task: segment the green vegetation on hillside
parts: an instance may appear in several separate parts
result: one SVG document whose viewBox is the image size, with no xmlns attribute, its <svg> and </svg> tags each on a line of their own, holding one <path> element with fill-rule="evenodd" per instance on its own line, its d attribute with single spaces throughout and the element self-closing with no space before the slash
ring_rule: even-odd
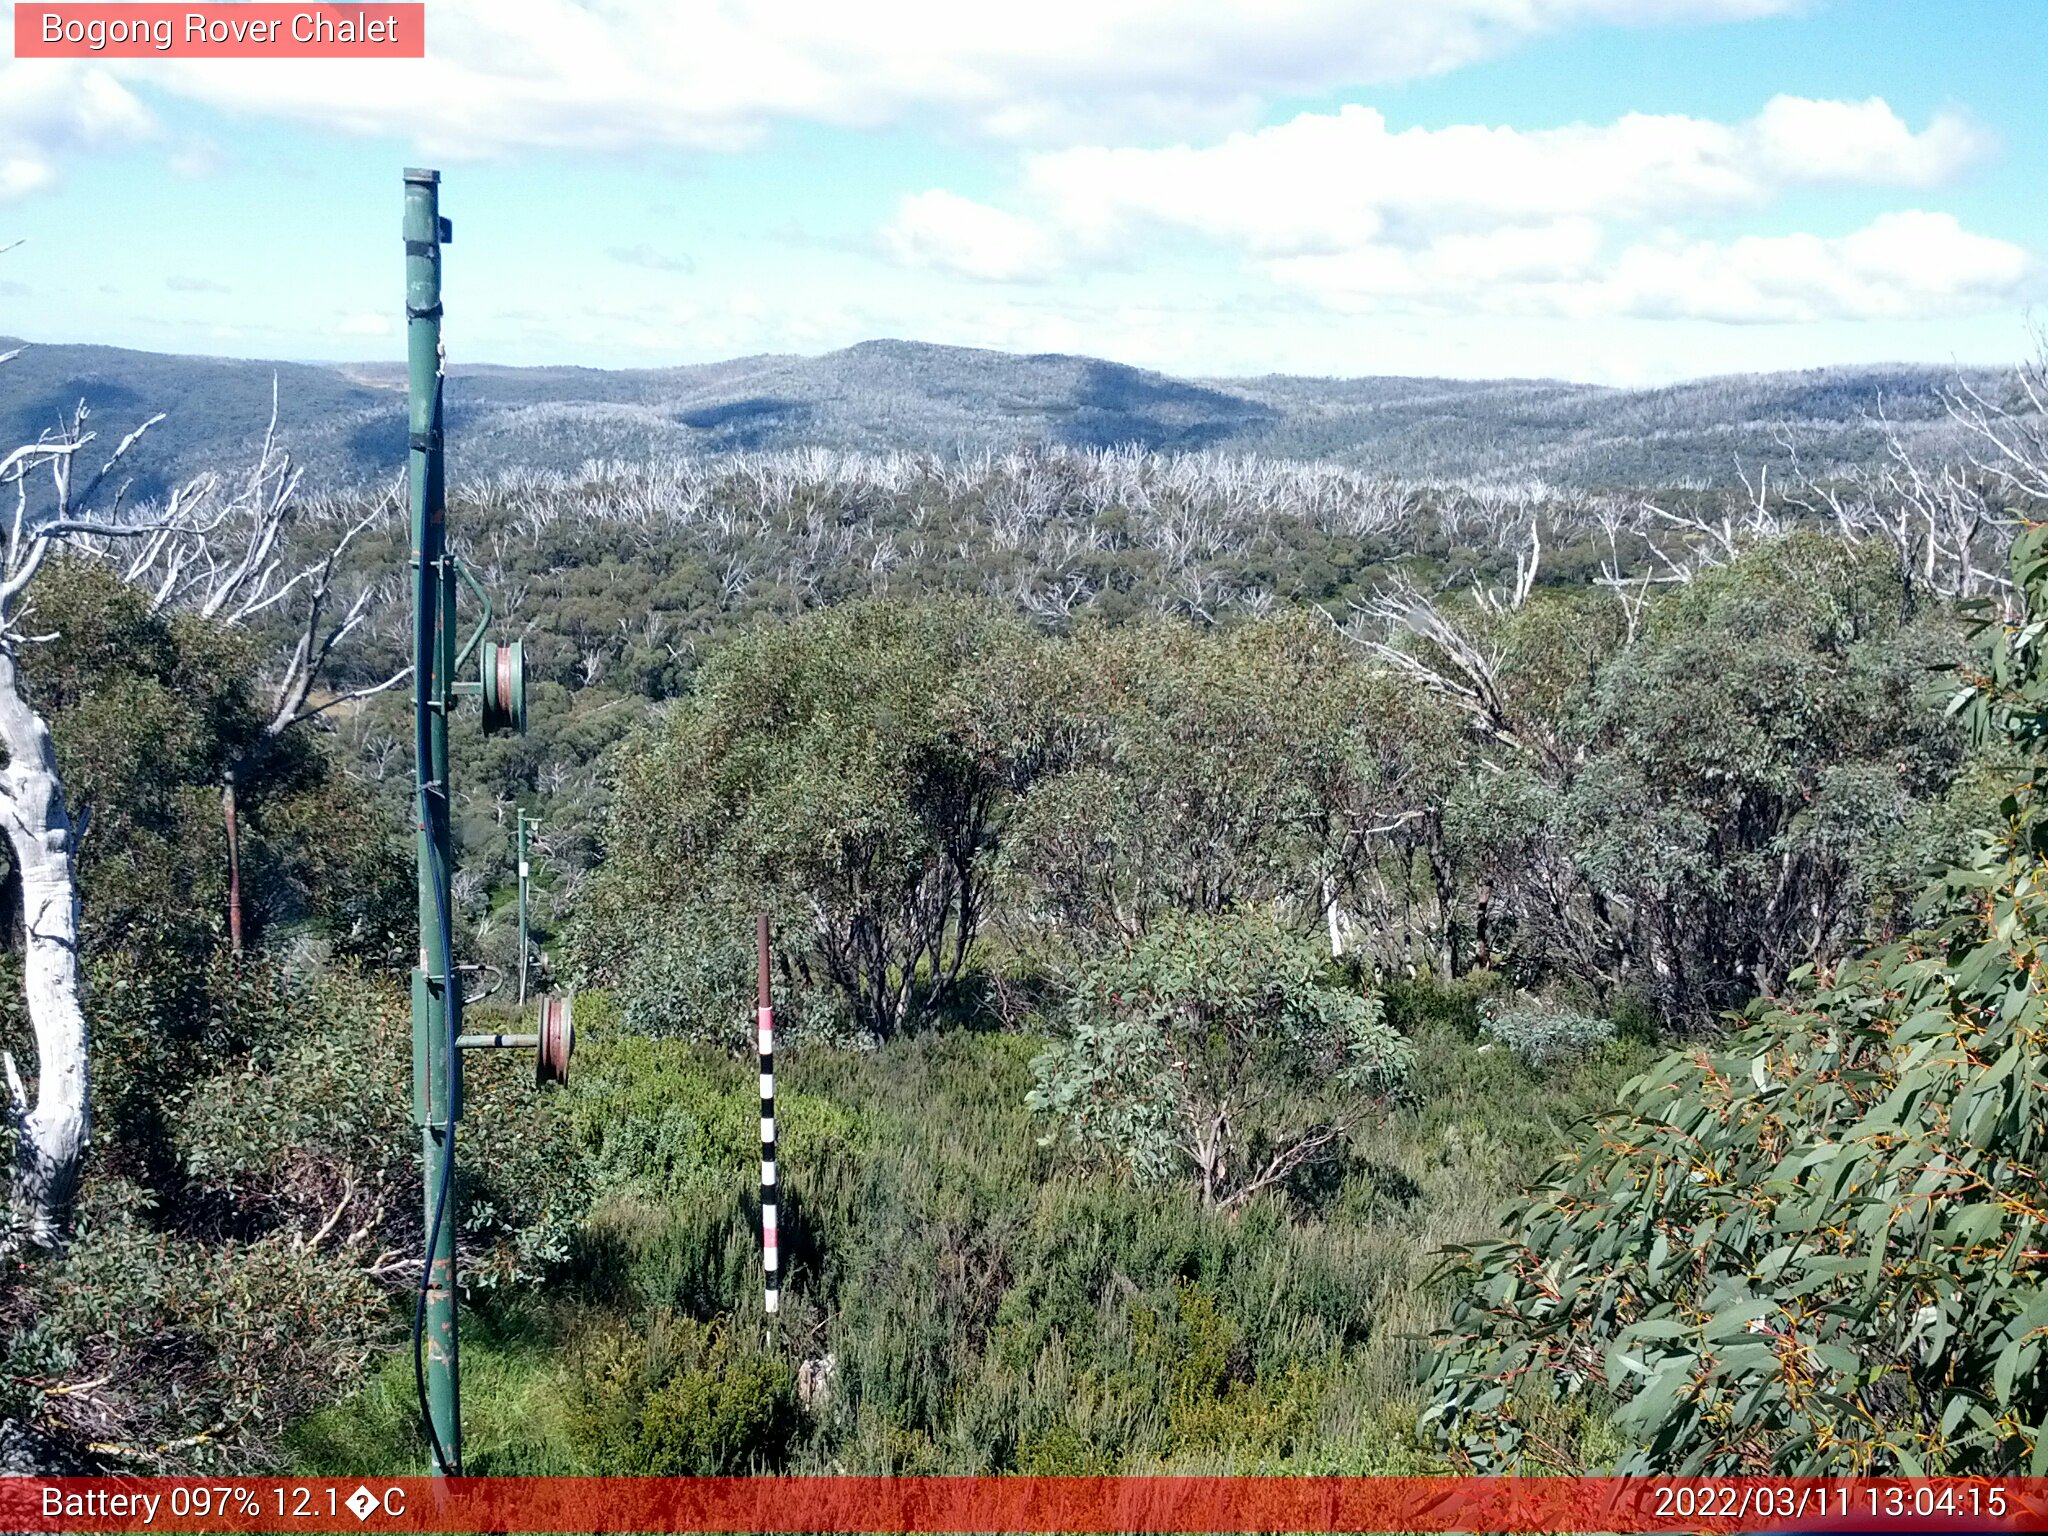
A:
<svg viewBox="0 0 2048 1536">
<path fill-rule="evenodd" d="M 1389 1012 L 1416 1050 L 1409 1100 L 1362 1121 L 1344 1157 L 1290 1191 L 1269 1190 L 1229 1213 L 1206 1209 L 1181 1186 L 1146 1186 L 1067 1155 L 1024 1104 L 1041 1038 L 998 1032 L 925 1030 L 865 1052 L 811 1045 L 794 1053 L 778 1074 L 785 1228 L 794 1258 L 778 1326 L 764 1328 L 754 1213 L 752 1061 L 681 1041 L 637 1038 L 604 1017 L 564 1101 L 597 1191 L 575 1255 L 545 1292 L 493 1293 L 464 1339 L 471 1469 L 480 1473 L 1147 1471 L 1404 1472 L 1447 1466 L 1414 1442 L 1415 1384 L 1444 1294 L 1430 1279 L 1438 1245 L 1484 1236 L 1518 1174 L 1647 1058 L 1641 1045 L 1618 1045 L 1543 1075 L 1479 1044 L 1474 997 L 1425 989 Z M 394 1359 L 370 1386 L 294 1434 L 296 1466 L 309 1473 L 351 1475 L 423 1464 L 408 1362 Z"/>
<path fill-rule="evenodd" d="M 475 963 L 473 1025 L 509 1029 L 511 811 L 540 810 L 538 936 L 580 998 L 586 1045 L 567 1090 L 533 1093 L 524 1061 L 474 1061 L 462 1144 L 469 1465 L 477 1472 L 1396 1470 L 1486 1467 L 2017 1468 L 2043 1455 L 2030 1175 L 2034 814 L 2035 636 L 2011 630 L 1961 716 L 1941 710 L 2003 545 L 1984 480 L 1956 479 L 1953 513 L 1887 520 L 1884 483 L 1848 478 L 1735 501 L 1696 487 L 1641 498 L 1392 481 L 1323 464 L 1063 449 L 957 459 L 812 451 L 503 475 L 458 492 L 451 519 L 532 656 L 531 735 L 487 741 L 457 724 L 458 946 Z M 49 570 L 23 672 L 90 829 L 81 853 L 98 1127 L 75 1243 L 0 1276 L 0 1412 L 125 1467 L 400 1471 L 422 1464 L 405 1330 L 421 1232 L 401 990 L 410 942 L 410 738 L 402 689 L 360 699 L 274 738 L 256 704 L 283 629 L 158 614 L 103 561 Z M 758 910 L 774 927 L 786 1312 L 760 1312 L 751 937 Z M 341 658 L 341 687 L 391 675 L 403 617 L 372 602 Z M 234 770 L 245 942 L 228 940 L 222 783 Z M 395 532 L 373 520 L 349 546 L 356 582 L 400 565 Z M 289 536 L 321 547 L 362 510 L 346 497 L 314 507 Z M 519 416 L 533 381 L 481 376 Z M 23 1051 L 19 1005 L 5 1002 L 0 1043 Z M 1209 400 L 1150 393 L 1161 420 Z M 1929 870 L 1962 869 L 1916 909 Z"/>
<path fill-rule="evenodd" d="M 1323 931 L 1351 963 L 1384 974 L 1503 968 L 1520 987 L 1575 990 L 1607 1008 L 1642 1002 L 1673 1026 L 1693 1027 L 1894 922 L 1924 869 L 1961 847 L 1959 831 L 1989 802 L 1927 691 L 1929 665 L 1955 650 L 1953 620 L 1908 606 L 1887 562 L 1826 539 L 1799 538 L 1759 548 L 1658 603 L 1632 639 L 1610 599 L 1570 591 L 1540 592 L 1519 610 L 1468 612 L 1451 639 L 1404 642 L 1401 668 L 1306 614 L 1209 627 L 1161 619 L 1044 634 L 986 605 L 857 602 L 755 627 L 708 657 L 694 687 L 619 749 L 605 865 L 583 889 L 572 954 L 585 977 L 614 988 L 638 1028 L 730 1035 L 743 1015 L 748 912 L 775 915 L 785 987 L 800 1015 L 887 1036 L 918 1008 L 963 1008 L 978 988 L 998 1016 L 1093 949 L 1138 938 L 1163 914 L 1269 910 L 1297 932 Z M 1453 661 L 1466 651 L 1487 655 L 1483 701 L 1460 694 Z"/>
</svg>

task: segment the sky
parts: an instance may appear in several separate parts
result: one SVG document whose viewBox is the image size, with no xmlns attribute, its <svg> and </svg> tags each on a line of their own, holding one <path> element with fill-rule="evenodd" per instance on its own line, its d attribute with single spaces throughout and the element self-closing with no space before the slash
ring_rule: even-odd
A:
<svg viewBox="0 0 2048 1536">
<path fill-rule="evenodd" d="M 428 0 L 425 60 L 0 60 L 0 247 L 0 335 L 229 356 L 367 361 L 402 356 L 401 168 L 437 166 L 456 238 L 446 257 L 447 344 L 453 361 L 645 368 L 763 353 L 819 353 L 877 337 L 1102 357 L 1179 374 L 1538 376 L 1632 385 L 1729 372 L 1874 362 L 2011 363 L 2032 352 L 2035 313 L 2048 296 L 2048 2 L 2029 0 L 1035 0 L 1029 7 L 920 0 Z"/>
</svg>

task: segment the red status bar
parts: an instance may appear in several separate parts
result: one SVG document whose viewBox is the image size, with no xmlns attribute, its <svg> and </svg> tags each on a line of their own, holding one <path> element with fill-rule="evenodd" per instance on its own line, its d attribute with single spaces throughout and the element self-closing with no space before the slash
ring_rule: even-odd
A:
<svg viewBox="0 0 2048 1536">
<path fill-rule="evenodd" d="M 2048 1479 L 1589 1478 L 925 1477 L 740 1477 L 736 1478 L 385 1479 L 0 1479 L 0 1530 L 30 1532 L 257 1531 L 448 1532 L 1267 1532 L 2048 1531 Z"/>
</svg>

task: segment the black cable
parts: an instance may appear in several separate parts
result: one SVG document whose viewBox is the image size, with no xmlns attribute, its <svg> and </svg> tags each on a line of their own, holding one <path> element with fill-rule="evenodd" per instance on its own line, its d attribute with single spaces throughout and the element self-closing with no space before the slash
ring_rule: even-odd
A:
<svg viewBox="0 0 2048 1536">
<path fill-rule="evenodd" d="M 452 954 L 452 928 L 446 895 L 446 872 L 441 860 L 428 800 L 432 780 L 430 710 L 425 679 L 416 668 L 415 685 L 416 782 L 418 811 L 433 865 L 431 873 L 436 902 L 443 1009 L 446 1030 L 444 1070 L 449 1088 L 449 1120 L 443 1125 L 441 1158 L 434 1209 L 427 1231 L 413 1329 L 413 1354 L 419 1410 L 437 1468 L 453 1474 L 457 1471 L 434 1425 L 424 1369 L 426 1310 L 436 1247 L 445 1217 L 453 1170 L 453 1075 L 456 1070 L 457 1031 Z M 425 632 L 427 566 L 422 559 L 415 596 L 420 634 Z M 431 659 L 433 634 L 426 634 L 426 643 L 415 645 L 415 657 Z M 430 1124 L 433 1104 L 426 1105 Z"/>
</svg>

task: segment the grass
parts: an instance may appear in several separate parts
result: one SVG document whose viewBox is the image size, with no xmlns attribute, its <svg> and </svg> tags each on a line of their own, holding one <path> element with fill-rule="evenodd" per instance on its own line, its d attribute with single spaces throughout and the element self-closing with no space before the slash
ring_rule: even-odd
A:
<svg viewBox="0 0 2048 1536">
<path fill-rule="evenodd" d="M 559 1392 L 560 1312 L 528 1297 L 509 1304 L 500 1296 L 479 1307 L 466 1307 L 462 1315 L 461 1356 L 465 1464 L 476 1475 L 568 1475 L 583 1470 L 568 1441 Z M 343 1402 L 295 1425 L 286 1444 L 295 1471 L 308 1476 L 347 1477 L 424 1472 L 428 1452 L 420 1427 L 410 1346 L 391 1354 L 367 1383 Z"/>
<path fill-rule="evenodd" d="M 1038 1040 L 1020 1035 L 934 1029 L 864 1053 L 813 1048 L 777 1061 L 786 1279 L 783 1314 L 772 1328 L 761 1310 L 753 1063 L 678 1042 L 600 1037 L 582 1053 L 569 1107 L 598 1192 L 565 1275 L 544 1294 L 491 1295 L 465 1311 L 462 1349 L 466 1450 L 472 1471 L 533 1474 L 671 1469 L 887 1473 L 1234 1471 L 1365 1474 L 1440 1470 L 1413 1435 L 1421 1360 L 1444 1303 L 1432 1276 L 1440 1246 L 1495 1234 L 1501 1202 L 1649 1055 L 1643 1044 L 1615 1044 L 1594 1060 L 1542 1076 L 1476 1040 L 1469 1007 L 1421 994 L 1389 1000 L 1419 1047 L 1412 1095 L 1362 1128 L 1341 1165 L 1229 1217 L 1204 1210 L 1185 1188 L 1145 1188 L 1066 1160 L 1022 1105 Z M 291 1445 L 300 1472 L 346 1475 L 420 1466 L 409 1350 L 349 1399 L 297 1427 Z M 830 1393 L 802 1401 L 798 1373 L 830 1358 Z"/>
</svg>

